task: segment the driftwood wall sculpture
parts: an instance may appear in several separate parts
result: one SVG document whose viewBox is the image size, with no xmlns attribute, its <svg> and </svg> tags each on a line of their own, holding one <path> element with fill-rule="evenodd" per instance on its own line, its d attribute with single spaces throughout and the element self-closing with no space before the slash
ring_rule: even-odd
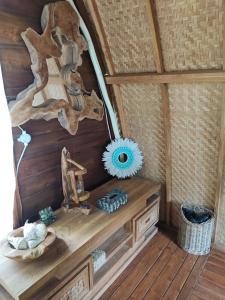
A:
<svg viewBox="0 0 225 300">
<path fill-rule="evenodd" d="M 11 102 L 10 110 L 12 122 L 12 126 L 17 126 L 26 122 L 30 119 L 41 119 L 49 120 L 57 117 L 61 125 L 72 135 L 76 134 L 78 127 L 78 123 L 85 118 L 95 119 L 100 121 L 103 117 L 103 104 L 94 91 L 90 92 L 86 91 L 81 77 L 76 68 L 82 64 L 81 54 L 87 49 L 86 42 L 79 31 L 79 19 L 76 13 L 67 1 L 61 1 L 56 3 L 51 3 L 45 6 L 42 13 L 41 22 L 43 33 L 40 35 L 30 28 L 21 34 L 24 41 L 29 51 L 32 63 L 31 67 L 34 77 L 34 82 L 18 95 L 15 101 Z"/>
</svg>

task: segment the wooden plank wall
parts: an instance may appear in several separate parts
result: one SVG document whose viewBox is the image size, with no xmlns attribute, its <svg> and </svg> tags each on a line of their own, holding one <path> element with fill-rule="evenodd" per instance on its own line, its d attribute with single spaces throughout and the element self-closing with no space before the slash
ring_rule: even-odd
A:
<svg viewBox="0 0 225 300">
<path fill-rule="evenodd" d="M 23 220 L 36 218 L 38 210 L 50 205 L 55 209 L 59 206 L 63 198 L 61 182 L 61 171 L 60 166 L 61 150 L 65 145 L 71 153 L 72 157 L 83 165 L 88 169 L 88 173 L 85 177 L 85 183 L 86 189 L 90 190 L 110 179 L 104 169 L 101 160 L 102 153 L 109 140 L 105 119 L 101 122 L 90 120 L 83 120 L 79 125 L 78 133 L 74 136 L 72 136 L 60 126 L 57 120 L 52 120 L 48 122 L 41 120 L 27 122 L 22 128 L 32 135 L 32 141 L 26 151 L 19 170 L 18 179 L 19 192 L 21 197 L 23 212 Z M 55 2 L 51 0 L 0 0 L 0 59 L 2 67 L 6 94 L 8 101 L 14 100 L 17 94 L 33 82 L 33 76 L 29 66 L 31 64 L 28 52 L 19 34 L 29 26 L 41 33 L 40 18 L 43 7 L 46 3 Z M 98 86 L 92 65 L 88 53 L 83 54 L 83 63 L 80 70 L 83 79 L 87 90 L 93 89 L 99 94 Z M 21 131 L 17 128 L 13 129 L 15 160 L 17 164 L 23 146 L 16 141 Z M 88 25 L 89 21 L 84 7 L 80 1 L 76 1 L 81 12 Z M 102 60 L 101 63 L 104 67 Z"/>
</svg>

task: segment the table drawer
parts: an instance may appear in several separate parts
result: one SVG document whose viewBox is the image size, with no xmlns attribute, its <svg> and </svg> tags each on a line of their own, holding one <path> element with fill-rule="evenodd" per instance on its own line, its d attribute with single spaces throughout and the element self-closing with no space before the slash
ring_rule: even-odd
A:
<svg viewBox="0 0 225 300">
<path fill-rule="evenodd" d="M 51 299 L 58 300 L 79 300 L 83 298 L 90 290 L 90 279 L 89 268 L 87 264 L 77 275 L 76 275 L 68 282 L 67 282 L 65 286 L 60 289 Z"/>
<path fill-rule="evenodd" d="M 145 233 L 151 226 L 158 222 L 159 218 L 159 198 L 157 198 L 155 202 L 154 200 L 154 204 L 149 207 L 146 208 L 135 217 L 133 221 L 134 223 L 135 237 L 135 241 L 138 241 Z"/>
</svg>

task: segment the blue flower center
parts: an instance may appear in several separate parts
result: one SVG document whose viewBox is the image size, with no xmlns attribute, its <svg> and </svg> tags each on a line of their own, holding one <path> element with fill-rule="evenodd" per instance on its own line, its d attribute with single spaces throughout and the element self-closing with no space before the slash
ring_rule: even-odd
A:
<svg viewBox="0 0 225 300">
<path fill-rule="evenodd" d="M 134 160 L 134 156 L 132 151 L 130 148 L 126 147 L 119 147 L 113 152 L 112 157 L 112 162 L 115 167 L 119 169 L 125 169 L 130 168 Z M 121 156 L 123 156 L 127 159 L 123 160 L 125 161 L 121 160 Z"/>
</svg>

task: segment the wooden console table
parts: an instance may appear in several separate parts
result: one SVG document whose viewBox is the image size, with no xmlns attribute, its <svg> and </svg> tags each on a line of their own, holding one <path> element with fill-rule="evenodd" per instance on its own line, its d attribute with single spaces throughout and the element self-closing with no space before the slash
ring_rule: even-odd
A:
<svg viewBox="0 0 225 300">
<path fill-rule="evenodd" d="M 90 201 L 95 204 L 96 199 L 104 195 L 114 188 L 120 188 L 128 193 L 128 203 L 113 214 L 108 214 L 96 208 L 89 216 L 83 215 L 77 212 L 66 213 L 61 209 L 57 211 L 57 221 L 52 226 L 55 230 L 57 235 L 57 239 L 46 254 L 35 261 L 27 263 L 19 263 L 3 257 L 0 258 L 0 299 L 39 300 L 50 299 L 97 299 L 119 275 L 149 241 L 157 231 L 155 225 L 158 221 L 159 199 L 160 184 L 154 183 L 146 179 L 138 178 L 132 179 L 119 181 L 113 180 L 92 191 Z M 91 253 L 96 248 L 105 250 L 107 259 L 106 262 L 95 274 L 93 271 Z"/>
</svg>

